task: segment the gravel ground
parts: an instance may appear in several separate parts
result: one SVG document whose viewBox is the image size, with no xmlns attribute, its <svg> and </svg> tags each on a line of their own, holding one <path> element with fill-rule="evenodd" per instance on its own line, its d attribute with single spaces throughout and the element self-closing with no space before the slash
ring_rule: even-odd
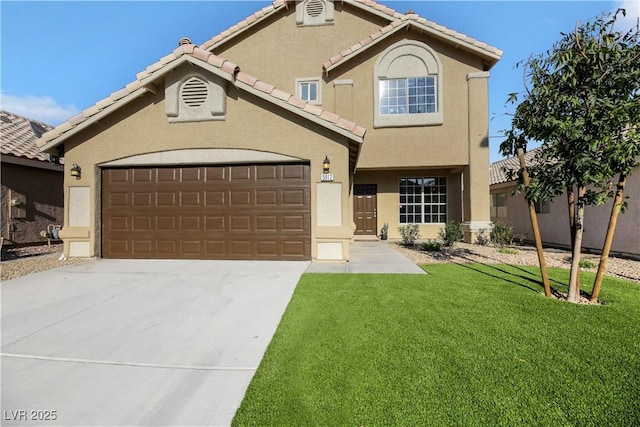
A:
<svg viewBox="0 0 640 427">
<path fill-rule="evenodd" d="M 418 245 L 414 248 L 408 248 L 401 245 L 397 242 L 389 242 L 393 247 L 408 257 L 417 264 L 428 264 L 449 262 L 464 263 L 482 263 L 538 266 L 538 261 L 536 247 L 520 246 L 507 249 L 515 249 L 516 253 L 503 253 L 493 246 L 483 246 L 464 243 L 458 243 L 452 248 L 444 248 L 442 252 L 425 252 L 420 250 Z M 607 264 L 606 275 L 620 278 L 640 283 L 640 261 L 610 257 Z M 547 266 L 570 269 L 571 254 L 565 250 L 551 249 L 544 249 Z M 599 261 L 599 255 L 589 254 L 582 254 L 582 259 L 590 260 L 596 267 L 592 268 L 583 268 L 584 271 L 596 272 Z"/>
<path fill-rule="evenodd" d="M 478 262 L 486 263 L 536 266 L 538 261 L 535 247 L 517 246 L 515 254 L 498 252 L 497 248 L 492 246 L 482 246 L 463 243 L 458 243 L 452 248 L 446 248 L 441 252 L 425 252 L 420 250 L 418 246 L 412 249 L 403 246 L 396 242 L 387 242 L 417 264 L 428 264 L 449 262 L 466 263 Z M 14 279 L 29 274 L 63 266 L 75 264 L 85 261 L 86 259 L 71 259 L 62 261 L 58 260 L 62 252 L 62 244 L 54 244 L 50 248 L 46 245 L 2 250 L 1 281 Z M 611 257 L 608 261 L 606 274 L 612 276 L 640 283 L 640 261 Z M 553 267 L 570 268 L 570 255 L 567 251 L 554 249 L 545 249 L 545 259 L 548 266 Z M 582 259 L 591 260 L 596 267 L 583 270 L 595 273 L 599 260 L 599 255 L 583 254 Z"/>
<path fill-rule="evenodd" d="M 62 244 L 52 244 L 51 247 L 44 245 L 7 249 L 2 249 L 1 256 L 2 262 L 0 266 L 0 281 L 5 281 L 17 278 L 26 275 L 68 265 L 76 264 L 84 261 L 87 259 L 72 259 L 60 261 L 59 258 L 62 254 L 63 249 Z"/>
</svg>

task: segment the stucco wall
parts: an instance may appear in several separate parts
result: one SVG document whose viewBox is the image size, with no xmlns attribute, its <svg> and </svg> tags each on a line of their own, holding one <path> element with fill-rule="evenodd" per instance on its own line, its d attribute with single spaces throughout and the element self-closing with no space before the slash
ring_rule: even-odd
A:
<svg viewBox="0 0 640 427">
<path fill-rule="evenodd" d="M 156 95 L 148 94 L 117 111 L 104 120 L 72 137 L 65 145 L 66 150 L 65 159 L 68 164 L 76 163 L 82 167 L 82 177 L 78 180 L 70 177 L 68 170 L 65 175 L 65 197 L 68 202 L 71 187 L 89 187 L 91 205 L 89 215 L 90 227 L 67 227 L 64 234 L 66 252 L 74 242 L 90 242 L 89 256 L 100 255 L 100 183 L 99 166 L 120 159 L 143 154 L 182 149 L 243 149 L 280 154 L 309 162 L 311 166 L 312 257 L 317 257 L 317 244 L 321 242 L 344 243 L 344 256 L 348 258 L 348 242 L 351 236 L 351 220 L 348 216 L 348 208 L 342 211 L 342 226 L 317 227 L 316 185 L 322 172 L 322 162 L 327 155 L 331 161 L 331 171 L 334 175 L 336 183 L 342 184 L 342 202 L 345 207 L 349 196 L 349 172 L 347 139 L 299 117 L 279 109 L 272 104 L 241 91 L 229 84 L 227 88 L 227 108 L 225 121 L 207 121 L 180 123 L 169 123 L 165 111 L 164 91 L 159 91 Z M 64 222 L 69 224 L 69 213 Z"/>
<path fill-rule="evenodd" d="M 322 103 L 324 107 L 343 115 L 367 129 L 366 142 L 363 146 L 358 165 L 359 169 L 398 167 L 414 167 L 469 164 L 469 102 L 473 103 L 473 113 L 485 119 L 488 115 L 488 104 L 485 97 L 469 98 L 467 74 L 483 71 L 481 59 L 413 30 L 404 30 L 384 40 L 329 73 L 322 81 Z M 295 93 L 295 78 L 321 76 L 323 63 L 333 56 L 372 34 L 387 22 L 363 13 L 348 5 L 336 3 L 334 25 L 311 27 L 297 27 L 293 9 L 270 20 L 258 28 L 248 43 L 243 43 L 244 36 L 213 51 L 237 63 L 243 70 L 282 89 Z M 374 100 L 374 69 L 381 52 L 403 39 L 421 41 L 435 51 L 442 65 L 444 123 L 440 125 L 397 128 L 373 128 Z M 345 80 L 353 82 L 350 90 L 333 84 Z M 472 152 L 484 163 L 488 166 L 488 154 Z M 343 93 L 352 90 L 351 99 Z M 341 90 L 339 98 L 334 95 Z"/>
<path fill-rule="evenodd" d="M 373 171 L 357 172 L 354 180 L 356 184 L 377 184 L 377 227 L 378 233 L 385 222 L 389 224 L 388 236 L 392 239 L 397 239 L 401 238 L 398 227 L 405 224 L 400 224 L 399 211 L 400 200 L 399 195 L 399 180 L 403 177 L 447 177 L 447 221 L 455 221 L 459 222 L 463 220 L 462 211 L 461 175 L 444 169 L 413 169 L 415 170 Z M 445 224 L 420 224 L 420 239 L 435 239 Z"/>
<path fill-rule="evenodd" d="M 58 170 L 51 170 L 3 162 L 1 168 L 1 235 L 4 239 L 3 245 L 20 245 L 46 242 L 46 239 L 40 236 L 40 232 L 47 229 L 47 225 L 61 225 L 63 218 L 63 173 Z M 24 201 L 24 205 L 12 208 L 11 201 L 14 197 Z"/>
<path fill-rule="evenodd" d="M 626 192 L 628 207 L 627 211 L 619 216 L 612 247 L 612 251 L 640 256 L 640 168 L 636 168 L 633 175 L 629 178 L 626 188 Z M 537 214 L 543 242 L 555 245 L 570 246 L 570 234 L 568 222 L 568 211 L 565 194 L 554 199 L 550 206 L 550 212 L 546 214 Z M 601 251 L 611 211 L 612 202 L 600 206 L 586 206 L 585 211 L 585 225 L 583 237 L 583 248 Z M 513 225 L 514 233 L 526 235 L 528 239 L 533 240 L 527 204 L 522 195 L 516 195 L 507 197 L 507 218 L 491 218 Z M 490 192 L 507 192 L 510 196 L 513 186 L 494 186 Z"/>
<path fill-rule="evenodd" d="M 470 53 L 442 42 L 426 34 L 409 29 L 401 31 L 379 42 L 330 72 L 322 80 L 322 105 L 354 121 L 368 130 L 358 160 L 356 180 L 361 183 L 363 171 L 381 171 L 389 169 L 457 168 L 463 170 L 465 202 L 450 206 L 451 213 L 464 204 L 464 213 L 456 214 L 454 219 L 462 218 L 467 224 L 467 240 L 473 240 L 473 226 L 485 227 L 489 220 L 488 76 L 481 59 Z M 311 27 L 297 27 L 293 9 L 265 22 L 252 35 L 248 34 L 218 48 L 214 52 L 232 60 L 244 70 L 295 94 L 295 78 L 321 76 L 321 64 L 338 53 L 369 36 L 388 23 L 345 4 L 336 3 L 334 25 Z M 374 127 L 376 63 L 388 48 L 402 41 L 417 41 L 424 44 L 435 53 L 441 66 L 439 78 L 442 82 L 442 124 L 423 126 L 391 127 Z M 378 204 L 381 214 L 397 220 L 397 198 L 397 180 L 391 180 L 394 189 L 379 195 Z M 425 236 L 434 236 L 440 227 L 425 225 L 421 227 Z M 398 227 L 390 227 L 393 234 Z"/>
</svg>

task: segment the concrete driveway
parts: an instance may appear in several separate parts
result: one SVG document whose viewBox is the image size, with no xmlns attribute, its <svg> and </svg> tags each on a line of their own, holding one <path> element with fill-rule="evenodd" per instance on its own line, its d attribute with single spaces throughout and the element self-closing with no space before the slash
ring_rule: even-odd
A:
<svg viewBox="0 0 640 427">
<path fill-rule="evenodd" d="M 2 284 L 2 425 L 229 425 L 289 301 L 298 279 L 308 266 L 309 262 L 105 260 L 92 261 L 19 278 Z"/>
</svg>

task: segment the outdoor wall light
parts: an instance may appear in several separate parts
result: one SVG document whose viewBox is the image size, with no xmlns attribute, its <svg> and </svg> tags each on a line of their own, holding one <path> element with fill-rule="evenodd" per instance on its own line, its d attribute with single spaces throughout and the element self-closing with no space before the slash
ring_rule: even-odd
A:
<svg viewBox="0 0 640 427">
<path fill-rule="evenodd" d="M 81 167 L 78 165 L 74 163 L 70 170 L 70 173 L 72 177 L 74 177 L 79 180 L 81 177 Z"/>
<path fill-rule="evenodd" d="M 330 164 L 331 164 L 329 159 L 328 156 L 325 156 L 325 158 L 323 162 L 323 173 L 325 174 L 329 174 L 330 172 Z"/>
</svg>

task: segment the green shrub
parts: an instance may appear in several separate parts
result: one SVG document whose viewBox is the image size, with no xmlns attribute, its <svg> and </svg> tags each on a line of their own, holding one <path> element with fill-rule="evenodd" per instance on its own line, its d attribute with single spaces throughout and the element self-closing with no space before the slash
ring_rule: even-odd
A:
<svg viewBox="0 0 640 427">
<path fill-rule="evenodd" d="M 432 240 L 430 241 L 424 242 L 422 245 L 422 249 L 423 251 L 434 252 L 439 252 L 442 250 L 442 246 L 440 242 Z"/>
<path fill-rule="evenodd" d="M 446 224 L 444 228 L 439 231 L 438 236 L 444 246 L 447 247 L 454 245 L 455 243 L 463 240 L 464 233 L 462 223 L 451 221 Z"/>
<path fill-rule="evenodd" d="M 512 235 L 513 229 L 511 225 L 503 223 L 497 221 L 493 222 L 493 226 L 492 230 L 490 234 L 490 239 L 492 243 L 499 246 L 503 246 L 511 244 L 512 240 Z"/>
<path fill-rule="evenodd" d="M 419 237 L 419 228 L 418 224 L 408 224 L 403 226 L 397 227 L 401 235 L 402 241 L 402 245 L 409 246 L 414 246 L 415 242 Z"/>
<path fill-rule="evenodd" d="M 496 250 L 499 252 L 505 254 L 516 254 L 519 252 L 518 250 L 514 248 L 504 247 L 500 247 Z"/>
<path fill-rule="evenodd" d="M 474 244 L 483 246 L 487 245 L 490 241 L 490 236 L 486 229 L 482 228 L 483 229 L 480 229 L 476 236 L 476 240 Z"/>
<path fill-rule="evenodd" d="M 581 268 L 592 269 L 596 267 L 596 263 L 588 259 L 581 259 L 579 262 L 579 267 Z"/>
</svg>

